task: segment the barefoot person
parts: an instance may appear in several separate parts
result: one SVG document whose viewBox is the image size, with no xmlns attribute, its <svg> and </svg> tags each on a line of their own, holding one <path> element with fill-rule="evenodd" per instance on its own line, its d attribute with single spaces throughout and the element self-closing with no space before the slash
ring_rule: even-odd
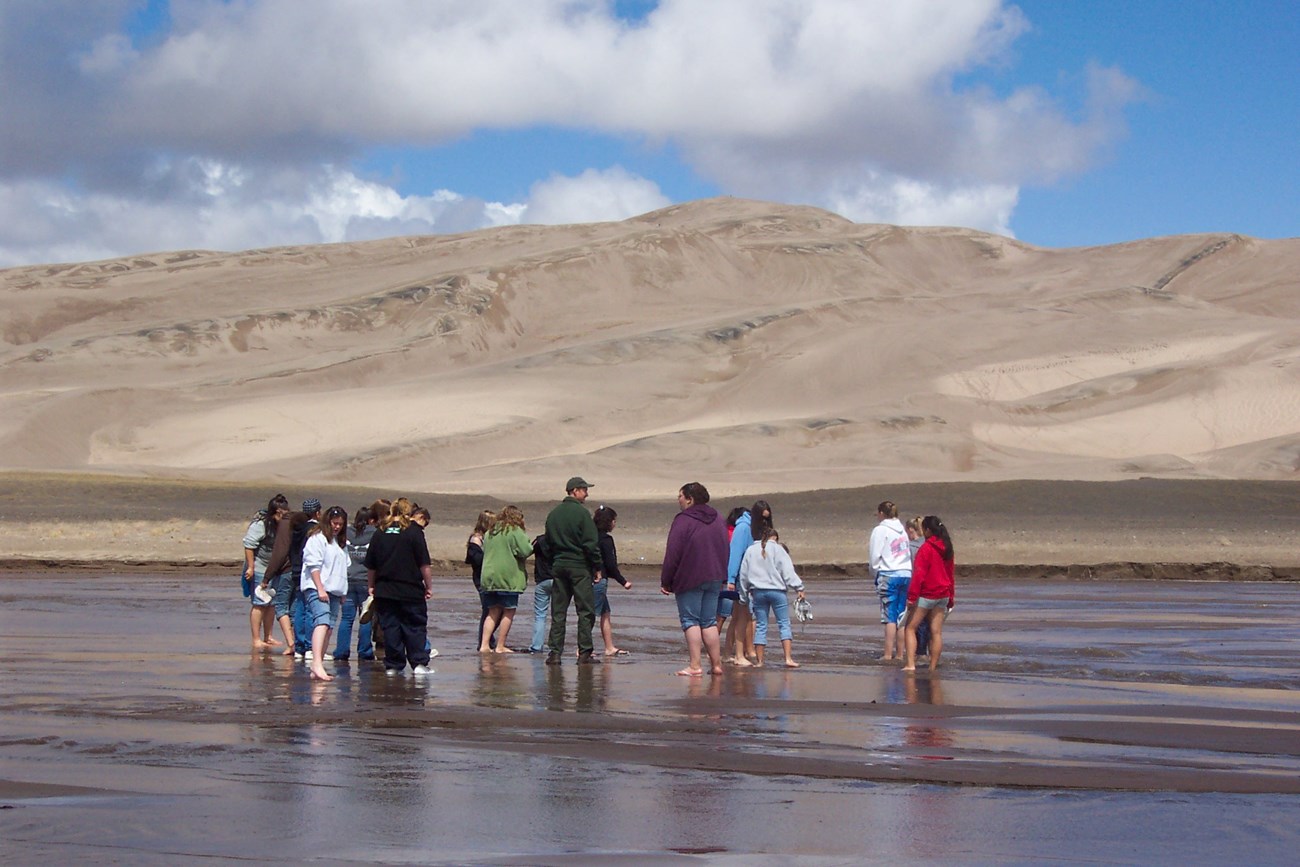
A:
<svg viewBox="0 0 1300 867">
<path fill-rule="evenodd" d="M 339 506 L 331 506 L 326 513 L 323 520 L 313 526 L 304 545 L 302 574 L 299 586 L 306 611 L 306 619 L 311 629 L 311 675 L 314 680 L 328 681 L 333 679 L 323 667 L 332 633 L 337 629 L 348 587 L 348 570 L 351 560 L 346 550 L 347 532 L 347 512 Z"/>
<path fill-rule="evenodd" d="M 755 642 L 758 668 L 764 666 L 769 616 L 775 614 L 784 655 L 784 663 L 787 668 L 799 668 L 792 656 L 792 631 L 789 613 L 788 590 L 795 590 L 800 601 L 805 598 L 804 585 L 796 572 L 788 553 L 779 543 L 779 537 L 775 529 L 769 526 L 762 531 L 762 539 L 752 544 L 746 552 L 739 571 L 739 580 L 750 602 L 756 627 Z"/>
<path fill-rule="evenodd" d="M 479 514 L 474 528 L 467 540 L 466 556 L 464 562 L 471 567 L 471 579 L 480 602 L 480 617 L 475 634 L 474 647 L 477 648 L 481 642 L 483 625 L 487 618 L 488 610 L 483 601 L 483 593 L 481 585 L 481 575 L 484 555 L 483 544 L 485 536 L 497 520 L 497 515 L 489 510 L 483 510 Z M 490 647 L 495 648 L 496 644 L 495 635 L 489 642 Z"/>
<path fill-rule="evenodd" d="M 501 512 L 484 538 L 481 577 L 482 601 L 488 612 L 481 628 L 479 653 L 492 652 L 491 637 L 497 631 L 495 653 L 513 653 L 506 644 L 520 595 L 526 587 L 526 559 L 533 554 L 533 546 L 525 531 L 524 515 L 517 506 L 508 505 Z"/>
<path fill-rule="evenodd" d="M 691 482 L 680 488 L 678 496 L 679 511 L 670 528 L 661 574 L 661 594 L 675 596 L 680 623 L 684 633 L 688 651 L 688 666 L 676 673 L 681 676 L 702 677 L 702 650 L 708 653 L 711 674 L 723 674 L 717 620 L 717 599 L 727 574 L 728 544 L 725 522 L 716 510 L 708 505 L 709 493 L 701 483 Z"/>
<path fill-rule="evenodd" d="M 932 672 L 938 667 L 943 646 L 942 629 L 946 616 L 955 606 L 954 547 L 948 530 L 937 516 L 929 515 L 922 520 L 922 529 L 925 541 L 917 553 L 911 584 L 908 593 L 909 616 L 905 630 L 906 656 L 904 671 L 914 671 L 917 648 L 917 628 L 922 621 L 928 622 L 930 630 L 929 667 Z"/>
<path fill-rule="evenodd" d="M 623 576 L 619 567 L 615 542 L 611 533 L 616 526 L 617 514 L 613 508 L 603 505 L 595 511 L 594 522 L 598 531 L 604 579 L 593 583 L 595 603 L 595 611 L 599 621 L 599 627 L 604 645 L 604 655 L 608 657 L 627 656 L 629 651 L 618 648 L 613 641 L 612 622 L 612 612 L 608 599 L 608 586 L 611 579 L 618 581 L 624 589 L 630 589 L 632 585 L 630 580 Z"/>
<path fill-rule="evenodd" d="M 282 494 L 276 494 L 268 503 L 265 511 L 255 517 L 248 527 L 243 539 L 245 558 L 244 577 L 252 583 L 250 618 L 252 649 L 263 650 L 286 646 L 272 636 L 275 623 L 274 594 L 267 586 L 266 570 L 274 546 L 276 529 L 280 520 L 290 512 L 288 499 Z"/>
<path fill-rule="evenodd" d="M 884 627 L 884 647 L 881 659 L 888 661 L 903 657 L 903 637 L 897 626 L 906 608 L 906 601 L 911 573 L 911 556 L 905 529 L 898 517 L 897 507 L 890 501 L 883 501 L 878 506 L 876 516 L 879 524 L 871 532 L 868 566 L 883 604 L 886 621 Z"/>
</svg>

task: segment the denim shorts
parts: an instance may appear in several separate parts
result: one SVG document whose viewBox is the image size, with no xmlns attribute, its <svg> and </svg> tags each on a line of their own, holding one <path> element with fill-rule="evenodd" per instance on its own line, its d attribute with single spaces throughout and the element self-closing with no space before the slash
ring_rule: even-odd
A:
<svg viewBox="0 0 1300 867">
<path fill-rule="evenodd" d="M 485 608 L 500 607 L 508 610 L 512 610 L 517 608 L 520 593 L 516 592 L 496 591 L 483 591 L 481 595 L 482 606 Z"/>
<path fill-rule="evenodd" d="M 899 570 L 894 572 L 880 572 L 880 585 L 886 590 L 882 595 L 885 606 L 885 612 L 888 622 L 896 623 L 901 615 L 906 609 L 907 594 L 911 576 L 910 571 Z"/>
<path fill-rule="evenodd" d="M 733 615 L 735 600 L 729 597 L 719 596 L 715 613 L 717 618 L 727 619 Z"/>
<path fill-rule="evenodd" d="M 294 583 L 292 573 L 288 569 L 270 580 L 270 586 L 274 593 L 273 603 L 277 618 L 289 615 Z"/>
<path fill-rule="evenodd" d="M 675 597 L 681 626 L 684 631 L 692 627 L 707 628 L 717 626 L 716 616 L 718 595 L 724 583 L 719 580 L 706 583 L 692 589 L 676 593 Z"/>
<path fill-rule="evenodd" d="M 256 590 L 261 583 L 264 576 L 264 565 L 255 562 L 252 583 L 252 591 L 249 596 L 252 607 L 265 607 L 274 604 L 274 587 L 269 586 L 268 588 L 272 593 L 272 601 L 264 603 L 258 600 Z"/>
<path fill-rule="evenodd" d="M 609 579 L 607 578 L 593 584 L 594 616 L 598 618 L 606 613 L 612 613 L 608 598 L 608 593 Z"/>
<path fill-rule="evenodd" d="M 301 592 L 307 614 L 307 619 L 311 629 L 321 626 L 326 626 L 336 630 L 340 622 L 344 595 L 327 594 L 328 599 L 321 599 L 315 588 L 310 588 Z"/>
</svg>

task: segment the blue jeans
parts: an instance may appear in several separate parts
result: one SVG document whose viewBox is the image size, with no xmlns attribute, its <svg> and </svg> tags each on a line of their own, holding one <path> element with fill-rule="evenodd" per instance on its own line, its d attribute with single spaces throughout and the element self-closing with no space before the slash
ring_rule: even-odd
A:
<svg viewBox="0 0 1300 867">
<path fill-rule="evenodd" d="M 716 613 L 718 609 L 718 594 L 722 591 L 723 581 L 710 581 L 693 589 L 674 593 L 681 626 L 684 631 L 692 627 L 708 628 L 717 626 Z"/>
<path fill-rule="evenodd" d="M 311 626 L 302 591 L 299 587 L 299 579 L 296 575 L 292 580 L 292 590 L 289 614 L 294 633 L 294 650 L 298 655 L 311 651 Z"/>
<path fill-rule="evenodd" d="M 534 608 L 534 620 L 530 650 L 535 653 L 540 653 L 547 649 L 546 643 L 547 635 L 547 616 L 550 610 L 551 602 L 551 591 L 553 580 L 548 579 L 535 585 L 533 598 Z"/>
<path fill-rule="evenodd" d="M 769 614 L 774 613 L 777 620 L 781 641 L 792 640 L 792 635 L 787 594 L 785 590 L 763 589 L 751 589 L 750 595 L 755 623 L 755 632 L 754 645 L 767 645 L 767 637 Z"/>
<path fill-rule="evenodd" d="M 342 614 L 338 629 L 337 641 L 333 654 L 336 660 L 347 660 L 350 655 L 350 648 L 353 625 L 361 607 L 368 595 L 368 588 L 363 585 L 356 589 L 350 588 L 344 599 Z M 374 651 L 372 639 L 372 628 L 370 623 L 359 624 L 357 649 L 359 660 L 374 660 Z"/>
</svg>

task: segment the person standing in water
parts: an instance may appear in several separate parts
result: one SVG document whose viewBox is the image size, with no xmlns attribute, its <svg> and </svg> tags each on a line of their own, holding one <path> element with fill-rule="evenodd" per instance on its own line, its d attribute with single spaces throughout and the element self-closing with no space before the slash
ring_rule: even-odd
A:
<svg viewBox="0 0 1300 867">
<path fill-rule="evenodd" d="M 680 624 L 687 644 L 688 666 L 675 673 L 681 676 L 698 677 L 703 675 L 702 652 L 707 654 L 712 675 L 723 674 L 717 619 L 717 599 L 727 575 L 728 543 L 725 521 L 708 503 L 710 498 L 706 486 L 692 481 L 679 489 L 678 500 L 679 511 L 670 528 L 661 573 L 661 594 L 675 596 Z"/>
</svg>

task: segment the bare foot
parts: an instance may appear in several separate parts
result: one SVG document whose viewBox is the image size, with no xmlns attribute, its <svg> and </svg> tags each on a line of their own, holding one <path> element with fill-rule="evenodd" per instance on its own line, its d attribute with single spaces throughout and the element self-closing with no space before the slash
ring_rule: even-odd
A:
<svg viewBox="0 0 1300 867">
<path fill-rule="evenodd" d="M 916 670 L 915 666 L 904 666 L 901 670 L 905 672 L 915 672 Z"/>
<path fill-rule="evenodd" d="M 752 667 L 754 663 L 750 662 L 746 657 L 739 656 L 729 661 L 734 665 L 738 667 Z"/>
<path fill-rule="evenodd" d="M 721 675 L 725 672 L 721 665 L 717 665 L 711 669 L 711 675 Z"/>
<path fill-rule="evenodd" d="M 784 664 L 788 668 L 797 668 L 801 665 L 792 659 L 787 659 Z"/>
<path fill-rule="evenodd" d="M 703 669 L 692 669 L 688 667 L 674 673 L 678 676 L 695 677 L 702 677 L 703 673 Z"/>
<path fill-rule="evenodd" d="M 292 656 L 294 652 L 293 652 L 292 648 L 286 648 L 281 655 Z"/>
<path fill-rule="evenodd" d="M 319 669 L 313 668 L 311 671 L 311 678 L 315 680 L 328 681 L 334 679 L 332 676 L 325 672 L 323 668 Z"/>
<path fill-rule="evenodd" d="M 267 637 L 264 642 L 267 645 L 271 647 L 279 647 L 284 646 L 282 642 L 277 639 L 273 637 Z"/>
<path fill-rule="evenodd" d="M 508 654 L 516 652 L 508 647 L 499 646 L 498 647 L 495 652 L 499 654 Z"/>
</svg>

